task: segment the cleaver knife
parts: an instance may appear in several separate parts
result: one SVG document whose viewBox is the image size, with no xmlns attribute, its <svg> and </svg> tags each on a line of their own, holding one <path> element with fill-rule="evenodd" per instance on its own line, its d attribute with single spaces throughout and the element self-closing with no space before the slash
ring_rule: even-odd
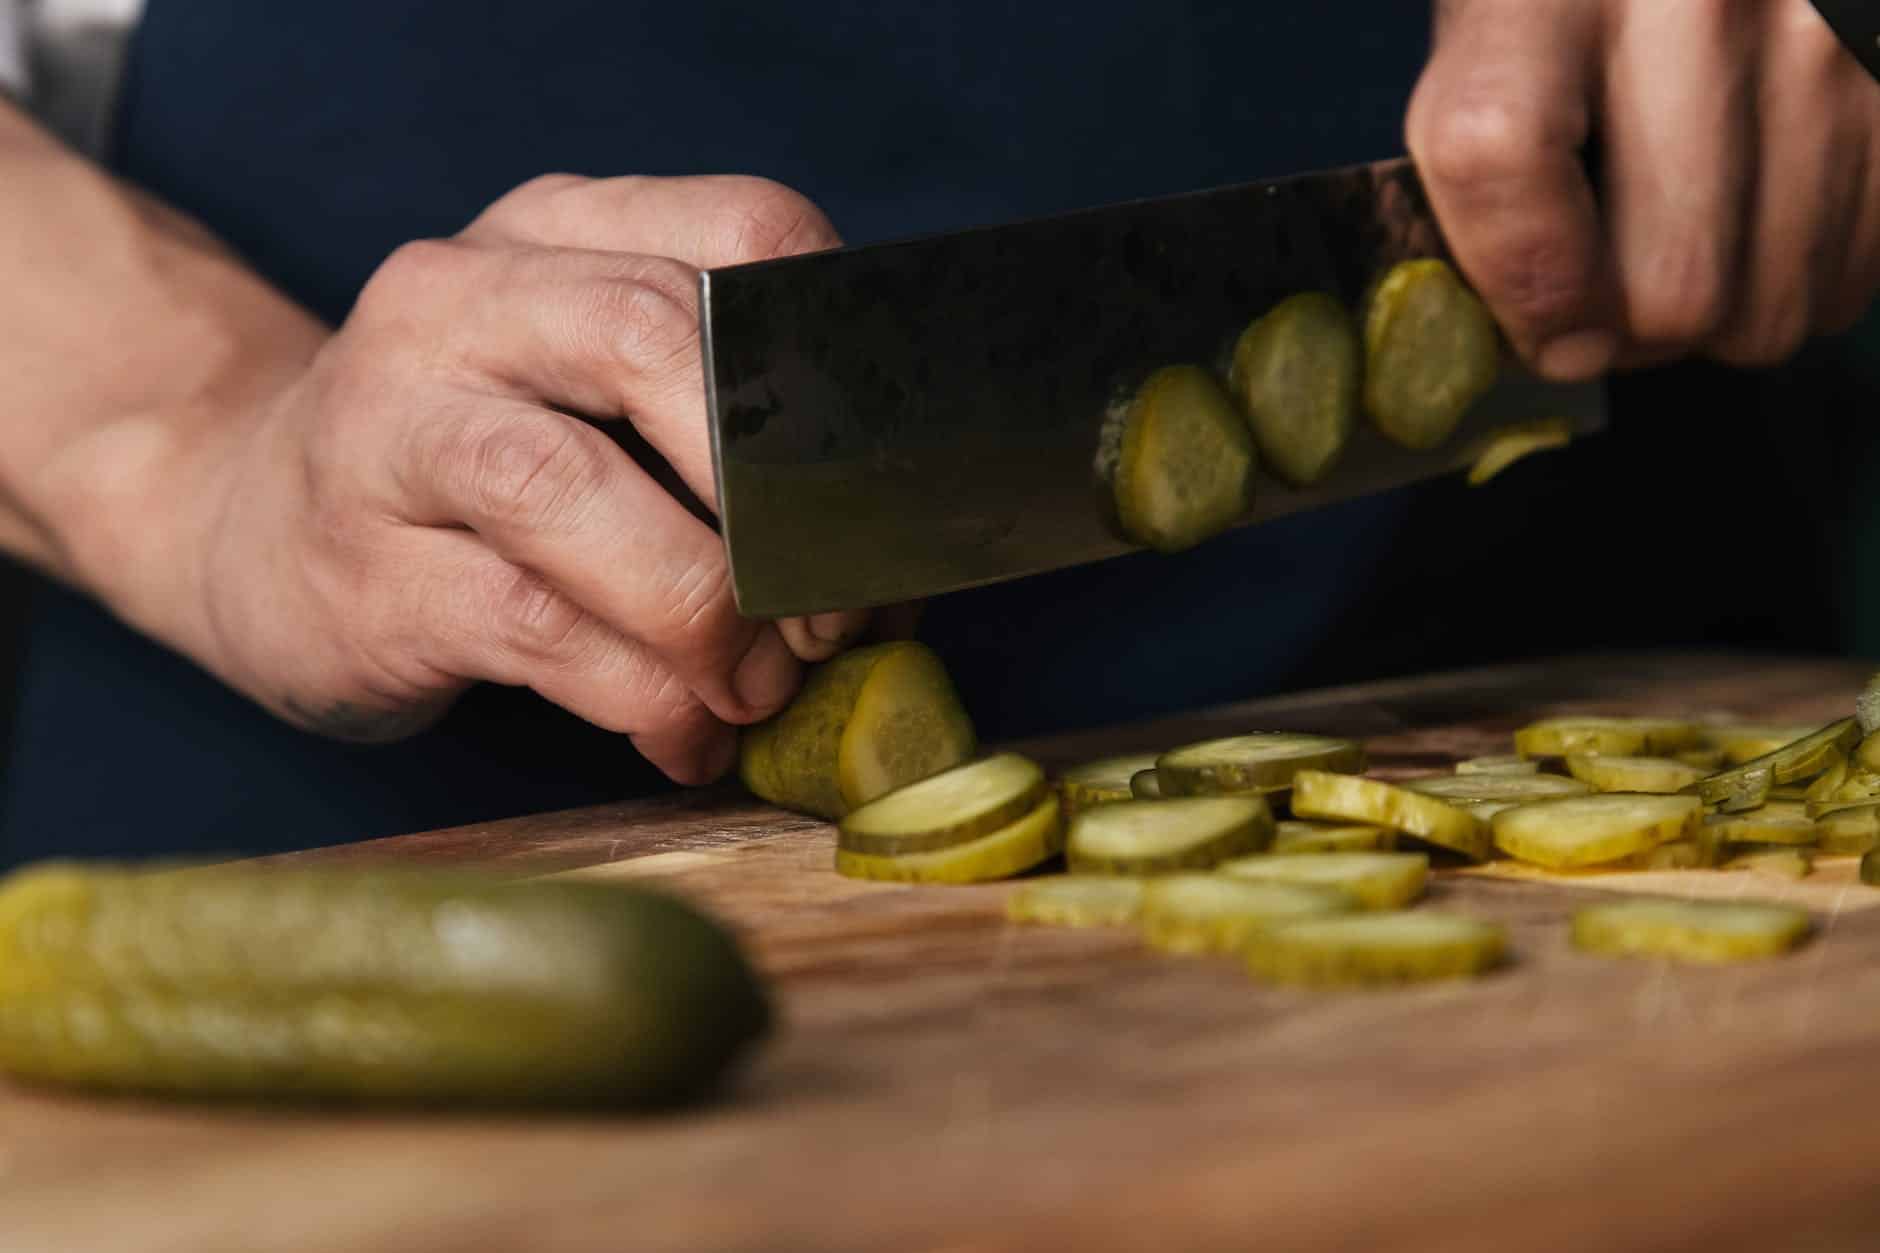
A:
<svg viewBox="0 0 1880 1253">
<path fill-rule="evenodd" d="M 701 274 L 701 337 L 721 526 L 740 612 L 761 618 L 887 605 L 1132 552 L 1104 519 L 1094 463 L 1105 414 L 1155 367 L 1186 363 L 1222 368 L 1240 331 L 1279 300 L 1302 290 L 1327 290 L 1354 308 L 1373 279 L 1401 259 L 1449 256 L 1412 164 L 1400 159 L 917 239 L 709 270 Z M 1546 384 L 1505 353 L 1500 379 L 1441 449 L 1417 453 L 1390 443 L 1364 418 L 1334 469 L 1311 488 L 1292 488 L 1263 473 L 1241 526 L 1430 478 L 1468 465 L 1494 429 L 1538 418 L 1566 418 L 1579 436 L 1605 426 L 1604 386 Z"/>
</svg>

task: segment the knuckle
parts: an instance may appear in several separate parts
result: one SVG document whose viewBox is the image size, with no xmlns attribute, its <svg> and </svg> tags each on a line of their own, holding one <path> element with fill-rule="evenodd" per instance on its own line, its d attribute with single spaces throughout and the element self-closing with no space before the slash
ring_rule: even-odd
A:
<svg viewBox="0 0 1880 1253">
<path fill-rule="evenodd" d="M 506 226 L 529 220 L 568 193 L 588 184 L 591 180 L 581 176 L 567 173 L 547 173 L 532 178 L 518 185 L 489 205 L 472 226 Z"/>
<path fill-rule="evenodd" d="M 1571 317 L 1585 306 L 1590 296 L 1591 278 L 1589 261 L 1569 242 L 1551 235 L 1516 240 L 1491 253 L 1482 264 L 1484 283 L 1499 314 L 1525 326 L 1546 326 Z"/>
<path fill-rule="evenodd" d="M 534 531 L 563 532 L 575 526 L 609 483 L 608 463 L 593 441 L 601 437 L 573 420 L 531 421 L 491 421 L 471 426 L 449 455 L 459 462 L 458 474 L 467 478 L 472 507 L 479 516 L 503 525 Z"/>
<path fill-rule="evenodd" d="M 468 246 L 450 239 L 418 239 L 402 244 L 387 257 L 368 282 L 359 300 L 362 306 L 377 305 L 387 298 L 406 299 L 413 292 L 429 294 L 454 281 L 461 272 L 469 252 Z"/>
<path fill-rule="evenodd" d="M 498 591 L 494 606 L 498 639 L 508 650 L 530 659 L 562 661 L 577 650 L 576 646 L 587 620 L 586 614 L 572 601 L 530 571 L 517 570 Z"/>
<path fill-rule="evenodd" d="M 740 263 L 830 248 L 840 242 L 836 232 L 821 211 L 807 198 L 783 184 L 760 178 L 739 178 L 723 200 L 723 218 L 717 225 L 730 263 Z"/>
<path fill-rule="evenodd" d="M 1635 292 L 1630 320 L 1631 337 L 1642 343 L 1679 345 L 1699 342 L 1717 330 L 1730 314 L 1731 298 L 1725 272 L 1713 254 L 1694 248 L 1670 248 L 1662 250 L 1643 267 L 1643 273 L 1628 276 L 1628 284 Z"/>
<path fill-rule="evenodd" d="M 1470 99 L 1444 105 L 1425 105 L 1410 127 L 1419 167 L 1436 181 L 1460 186 L 1491 185 L 1518 180 L 1536 167 L 1537 156 L 1551 148 L 1574 143 L 1572 137 L 1556 131 L 1541 118 L 1505 100 L 1493 97 Z"/>
<path fill-rule="evenodd" d="M 675 296 L 661 279 L 636 278 L 623 280 L 604 279 L 592 284 L 585 302 L 585 324 L 610 337 L 612 350 L 638 375 L 662 375 L 683 369 L 689 381 L 696 374 L 697 334 L 695 306 Z"/>
</svg>

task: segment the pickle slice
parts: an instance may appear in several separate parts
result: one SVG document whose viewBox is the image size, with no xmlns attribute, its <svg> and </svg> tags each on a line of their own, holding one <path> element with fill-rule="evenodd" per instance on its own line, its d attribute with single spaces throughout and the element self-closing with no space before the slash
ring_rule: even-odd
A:
<svg viewBox="0 0 1880 1253">
<path fill-rule="evenodd" d="M 1686 789 L 1723 812 L 1738 812 L 1765 803 L 1773 787 L 1811 779 L 1846 761 L 1847 752 L 1857 743 L 1858 727 L 1852 717 L 1832 723 L 1771 751 L 1724 771 L 1703 778 Z"/>
<path fill-rule="evenodd" d="M 771 1014 L 762 985 L 729 933 L 690 906 L 663 894 L 614 883 L 562 881 L 502 882 L 463 873 L 230 866 L 163 871 L 53 865 L 19 871 L 0 884 L 0 1068 L 24 1079 L 189 1097 L 460 1106 L 668 1104 L 704 1093 L 767 1030 Z"/>
<path fill-rule="evenodd" d="M 1424 892 L 1430 864 L 1426 854 L 1411 852 L 1348 852 L 1340 853 L 1264 854 L 1230 860 L 1217 867 L 1218 872 L 1234 877 L 1266 882 L 1298 883 L 1339 889 L 1349 894 L 1361 908 L 1372 910 L 1403 908 L 1420 897 Z"/>
<path fill-rule="evenodd" d="M 1396 833 L 1386 828 L 1371 825 L 1323 823 L 1291 819 L 1278 822 L 1270 851 L 1277 854 L 1379 851 L 1388 851 L 1394 848 Z"/>
<path fill-rule="evenodd" d="M 1121 417 L 1120 439 L 1109 478 L 1117 524 L 1131 541 L 1166 553 L 1187 549 L 1229 528 L 1252 504 L 1255 457 L 1252 437 L 1234 402 L 1208 372 L 1194 365 L 1160 368 L 1146 380 Z M 1099 470 L 1110 460 L 1100 451 Z"/>
<path fill-rule="evenodd" d="M 1705 772 L 1714 772 L 1725 765 L 1723 749 L 1712 747 L 1697 747 L 1675 751 L 1669 754 L 1671 758 L 1685 764 L 1693 766 Z"/>
<path fill-rule="evenodd" d="M 1473 775 L 1444 775 L 1413 779 L 1400 784 L 1407 790 L 1448 800 L 1465 802 L 1504 801 L 1523 803 L 1534 800 L 1563 796 L 1589 794 L 1593 789 L 1588 783 L 1555 775 L 1490 773 Z"/>
<path fill-rule="evenodd" d="M 1041 804 L 1015 822 L 967 842 L 936 850 L 893 856 L 859 853 L 839 846 L 835 854 L 835 869 L 847 877 L 890 882 L 952 884 L 977 883 L 1010 877 L 1045 862 L 1063 850 L 1063 830 L 1060 803 L 1056 795 L 1047 791 Z"/>
<path fill-rule="evenodd" d="M 1517 461 L 1536 453 L 1564 448 L 1571 442 L 1573 432 L 1570 421 L 1563 418 L 1543 418 L 1502 428 L 1491 435 L 1467 473 L 1467 484 L 1472 487 L 1484 485 Z"/>
<path fill-rule="evenodd" d="M 1862 854 L 1880 845 L 1880 804 L 1869 803 L 1855 806 L 1828 814 L 1816 820 L 1819 833 L 1818 846 L 1822 852 L 1832 854 Z"/>
<path fill-rule="evenodd" d="M 1789 802 L 1776 802 L 1750 812 L 1714 815 L 1703 820 L 1706 831 L 1722 844 L 1761 844 L 1814 845 L 1820 834 L 1817 822 L 1806 815 L 1802 805 Z"/>
<path fill-rule="evenodd" d="M 1718 856 L 1717 845 L 1713 842 L 1694 839 L 1687 839 L 1668 842 L 1634 856 L 1624 863 L 1630 868 L 1645 870 L 1676 870 L 1710 868 L 1717 864 Z"/>
<path fill-rule="evenodd" d="M 1337 298 L 1321 292 L 1304 292 L 1286 299 L 1250 325 L 1235 344 L 1229 379 L 1231 389 L 1243 405 L 1260 457 L 1283 479 L 1295 486 L 1307 486 L 1324 477 L 1343 451 L 1354 429 L 1359 402 L 1362 350 L 1354 320 Z"/>
<path fill-rule="evenodd" d="M 1299 771 L 1309 769 L 1342 772 L 1360 772 L 1366 763 L 1362 746 L 1351 740 L 1281 732 L 1262 732 L 1205 741 L 1164 752 L 1155 765 L 1165 794 L 1179 796 L 1286 790 Z"/>
<path fill-rule="evenodd" d="M 1149 875 L 1187 869 L 1206 869 L 1230 857 L 1261 851 L 1271 843 L 1275 825 L 1267 802 L 1255 795 L 1127 801 L 1083 812 L 1071 824 L 1066 858 L 1075 873 Z"/>
<path fill-rule="evenodd" d="M 1054 875 L 1023 884 L 1006 898 L 1006 915 L 1014 921 L 1070 927 L 1101 927 L 1126 925 L 1135 922 L 1141 907 L 1143 880 L 1133 878 Z"/>
<path fill-rule="evenodd" d="M 1133 799 L 1157 800 L 1166 798 L 1156 768 L 1152 766 L 1134 773 L 1130 781 L 1130 791 Z"/>
<path fill-rule="evenodd" d="M 1136 773 L 1153 767 L 1158 753 L 1142 753 L 1105 758 L 1080 765 L 1066 771 L 1059 778 L 1058 785 L 1067 818 L 1075 815 L 1078 810 L 1092 805 L 1132 799 L 1131 782 Z"/>
<path fill-rule="evenodd" d="M 1511 857 L 1556 870 L 1615 863 L 1665 843 L 1693 836 L 1703 809 L 1695 797 L 1613 793 L 1538 801 L 1496 815 L 1492 822 L 1494 844 Z"/>
<path fill-rule="evenodd" d="M 1792 949 L 1806 938 L 1813 927 L 1806 910 L 1772 903 L 1733 901 L 1727 902 L 1637 898 L 1583 907 L 1574 914 L 1571 925 L 1571 941 L 1582 950 L 1606 955 L 1661 957 L 1703 962 L 1723 962 L 1774 956 Z"/>
<path fill-rule="evenodd" d="M 1664 794 L 1675 793 L 1697 782 L 1705 773 L 1696 767 L 1665 758 L 1648 757 L 1570 754 L 1565 761 L 1571 776 L 1602 791 Z"/>
<path fill-rule="evenodd" d="M 854 853 L 888 856 L 927 852 L 959 845 L 1013 823 L 1036 809 L 1049 789 L 1043 770 L 1018 754 L 1004 753 L 953 768 L 889 793 L 852 811 L 838 824 L 838 846 Z"/>
<path fill-rule="evenodd" d="M 1811 848 L 1763 844 L 1734 848 L 1719 866 L 1725 870 L 1750 870 L 1796 880 L 1807 877 L 1812 871 L 1813 853 Z"/>
<path fill-rule="evenodd" d="M 1699 728 L 1682 721 L 1649 718 L 1567 717 L 1538 721 L 1515 732 L 1515 748 L 1524 757 L 1563 757 L 1571 755 L 1661 755 L 1694 746 L 1698 741 Z"/>
<path fill-rule="evenodd" d="M 851 650 L 811 670 L 794 702 L 773 718 L 744 730 L 740 744 L 740 777 L 753 794 L 773 804 L 834 820 L 878 796 L 966 761 L 976 750 L 975 734 L 942 663 L 929 648 L 913 641 L 897 641 Z"/>
<path fill-rule="evenodd" d="M 1683 793 L 1698 797 L 1703 804 L 1726 814 L 1753 810 L 1766 804 L 1772 785 L 1772 772 L 1767 766 L 1747 765 L 1732 768 L 1703 778 L 1683 789 Z"/>
<path fill-rule="evenodd" d="M 1806 788 L 1802 797 L 1804 801 L 1822 801 L 1835 799 L 1837 791 L 1846 783 L 1849 772 L 1849 764 L 1845 760 L 1836 763 L 1814 779 Z"/>
<path fill-rule="evenodd" d="M 1447 263 L 1436 258 L 1401 262 L 1384 275 L 1371 292 L 1363 316 L 1365 408 L 1382 434 L 1404 447 L 1423 452 L 1446 442 L 1471 405 L 1492 387 L 1498 375 L 1500 347 L 1496 325 L 1485 306 Z"/>
<path fill-rule="evenodd" d="M 1817 728 L 1811 725 L 1732 724 L 1701 727 L 1705 743 L 1721 752 L 1726 766 L 1740 765 L 1773 752 L 1813 733 Z"/>
<path fill-rule="evenodd" d="M 1487 756 L 1464 760 L 1457 763 L 1453 771 L 1458 775 L 1491 774 L 1516 774 L 1531 775 L 1539 772 L 1538 763 L 1516 755 Z"/>
<path fill-rule="evenodd" d="M 1244 952 L 1251 973 L 1281 983 L 1305 985 L 1345 985 L 1436 980 L 1477 975 L 1500 965 L 1506 953 L 1506 933 L 1500 925 L 1434 911 L 1393 911 L 1309 919 L 1260 932 L 1251 937 Z"/>
<path fill-rule="evenodd" d="M 1355 822 L 1387 827 L 1478 860 L 1486 860 L 1492 852 L 1488 829 L 1470 813 L 1444 801 L 1375 780 L 1318 771 L 1301 771 L 1294 779 L 1291 809 L 1298 817 Z"/>
<path fill-rule="evenodd" d="M 1295 884 L 1258 882 L 1213 874 L 1176 874 L 1149 880 L 1143 892 L 1140 922 L 1145 942 L 1159 950 L 1176 953 L 1227 952 L 1242 948 L 1251 936 L 1274 925 L 1303 918 L 1340 913 L 1355 908 L 1355 900 L 1346 892 L 1331 888 Z"/>
</svg>

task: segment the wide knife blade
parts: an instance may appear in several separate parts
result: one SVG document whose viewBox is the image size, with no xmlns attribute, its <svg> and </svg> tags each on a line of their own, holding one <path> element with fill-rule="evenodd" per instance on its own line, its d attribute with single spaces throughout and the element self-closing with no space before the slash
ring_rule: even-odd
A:
<svg viewBox="0 0 1880 1253">
<path fill-rule="evenodd" d="M 1273 303 L 1303 289 L 1329 290 L 1355 306 L 1367 285 L 1396 260 L 1448 254 L 1411 163 L 1402 159 L 890 244 L 860 247 L 708 271 L 701 276 L 701 330 L 721 522 L 740 611 L 759 618 L 890 604 L 1131 552 L 1107 527 L 1095 495 L 1093 462 L 1104 412 L 1154 367 L 1182 362 L 1222 365 L 1239 331 Z M 1509 359 L 1499 382 L 1442 450 L 1418 454 L 1389 443 L 1364 422 L 1333 473 L 1310 489 L 1292 489 L 1265 475 L 1243 525 L 1428 478 L 1466 465 L 1490 429 L 1537 417 L 1567 417 L 1582 434 L 1605 425 L 1603 387 L 1541 383 Z"/>
</svg>

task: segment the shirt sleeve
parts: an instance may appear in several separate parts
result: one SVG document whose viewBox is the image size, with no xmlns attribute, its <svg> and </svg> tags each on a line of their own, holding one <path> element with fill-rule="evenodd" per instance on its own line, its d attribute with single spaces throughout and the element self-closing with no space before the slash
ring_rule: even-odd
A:
<svg viewBox="0 0 1880 1253">
<path fill-rule="evenodd" d="M 26 47 L 26 15 L 24 11 L 24 0 L 0 0 L 0 94 L 21 98 L 25 98 L 29 86 L 27 74 Z"/>
</svg>

